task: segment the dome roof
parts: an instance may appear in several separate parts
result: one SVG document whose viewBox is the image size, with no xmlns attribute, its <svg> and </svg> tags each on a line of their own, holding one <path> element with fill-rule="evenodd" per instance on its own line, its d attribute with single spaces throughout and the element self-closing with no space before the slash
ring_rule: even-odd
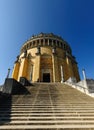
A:
<svg viewBox="0 0 94 130">
<path fill-rule="evenodd" d="M 43 33 L 41 32 L 40 34 L 36 35 L 32 35 L 32 36 L 29 40 L 36 38 L 43 37 L 50 37 L 59 38 L 59 39 L 63 40 L 61 36 L 56 35 L 52 33 Z"/>
</svg>

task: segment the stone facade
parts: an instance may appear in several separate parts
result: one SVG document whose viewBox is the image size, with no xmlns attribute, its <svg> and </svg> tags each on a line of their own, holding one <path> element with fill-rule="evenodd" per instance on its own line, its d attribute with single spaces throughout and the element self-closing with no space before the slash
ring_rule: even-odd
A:
<svg viewBox="0 0 94 130">
<path fill-rule="evenodd" d="M 28 79 L 29 81 L 34 82 L 38 81 L 41 82 L 61 82 L 61 79 L 62 75 L 60 74 L 63 74 L 64 82 L 65 81 L 71 77 L 75 77 L 78 82 L 80 79 L 78 70 L 77 63 L 74 56 L 72 56 L 72 51 L 68 43 L 62 39 L 62 38 L 51 33 L 49 34 L 39 33 L 41 34 L 33 36 L 22 46 L 20 54 L 17 58 L 16 62 L 15 62 L 13 71 L 12 76 L 15 79 L 19 81 L 20 79 L 20 77 L 24 77 Z M 61 65 L 62 67 L 63 73 L 61 71 Z"/>
</svg>

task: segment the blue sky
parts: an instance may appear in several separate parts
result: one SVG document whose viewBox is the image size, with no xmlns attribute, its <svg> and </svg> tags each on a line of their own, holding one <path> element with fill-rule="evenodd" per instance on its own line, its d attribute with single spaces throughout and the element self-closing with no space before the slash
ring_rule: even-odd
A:
<svg viewBox="0 0 94 130">
<path fill-rule="evenodd" d="M 72 49 L 73 53 L 77 60 L 79 68 L 79 70 L 81 78 L 83 78 L 82 75 L 82 69 L 85 68 L 87 77 L 89 78 L 93 78 L 94 80 L 94 55 L 93 57 L 94 51 L 94 0 L 0 0 L 0 84 L 4 83 L 3 82 L 6 77 L 8 68 L 11 68 L 11 73 L 13 68 L 13 67 L 16 56 L 20 53 L 20 49 L 24 42 L 28 39 L 34 34 L 37 34 L 41 32 L 47 33 L 52 32 L 60 36 L 69 43 Z"/>
</svg>

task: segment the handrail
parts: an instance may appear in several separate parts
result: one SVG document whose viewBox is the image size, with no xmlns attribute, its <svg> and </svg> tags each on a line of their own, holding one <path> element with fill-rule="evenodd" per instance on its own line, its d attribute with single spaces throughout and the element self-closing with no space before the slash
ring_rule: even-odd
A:
<svg viewBox="0 0 94 130">
<path fill-rule="evenodd" d="M 94 90 L 90 89 L 91 88 L 86 88 L 82 86 L 77 84 L 78 83 L 68 82 L 67 80 L 66 84 L 67 83 L 73 87 L 81 91 L 81 92 L 85 92 L 83 93 L 87 94 L 91 96 L 93 93 L 94 95 Z"/>
</svg>

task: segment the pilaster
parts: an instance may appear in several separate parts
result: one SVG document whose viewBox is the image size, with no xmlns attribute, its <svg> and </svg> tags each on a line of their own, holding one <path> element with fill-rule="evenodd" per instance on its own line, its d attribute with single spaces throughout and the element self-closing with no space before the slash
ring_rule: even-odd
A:
<svg viewBox="0 0 94 130">
<path fill-rule="evenodd" d="M 59 73 L 58 68 L 58 59 L 55 53 L 54 55 L 53 53 L 52 57 L 53 69 L 53 82 L 58 82 L 59 80 L 59 74 L 58 71 Z"/>
<path fill-rule="evenodd" d="M 80 82 L 80 78 L 78 70 L 77 63 L 74 62 L 73 65 L 74 76 L 78 82 L 79 80 Z"/>
<path fill-rule="evenodd" d="M 69 77 L 74 77 L 73 68 L 72 64 L 71 59 L 70 57 L 66 56 L 66 60 L 68 73 L 68 77 L 71 78 Z"/>
<path fill-rule="evenodd" d="M 40 63 L 41 51 L 41 47 L 39 46 L 38 45 L 37 50 L 35 61 L 34 70 L 33 77 L 33 81 L 35 81 L 39 82 L 40 80 Z"/>
<path fill-rule="evenodd" d="M 33 75 L 34 73 L 33 78 L 34 78 L 33 81 L 40 81 L 40 54 L 36 54 L 35 63 L 34 68 L 34 72 Z"/>
<path fill-rule="evenodd" d="M 13 71 L 12 75 L 12 79 L 13 78 L 16 80 L 18 80 L 18 76 L 19 72 L 20 64 L 19 62 L 15 62 Z"/>
<path fill-rule="evenodd" d="M 25 58 L 24 58 L 22 62 L 23 62 L 22 65 L 23 65 L 22 68 L 22 73 L 21 77 L 29 78 L 28 77 L 28 64 L 29 62 L 27 57 Z"/>
</svg>

